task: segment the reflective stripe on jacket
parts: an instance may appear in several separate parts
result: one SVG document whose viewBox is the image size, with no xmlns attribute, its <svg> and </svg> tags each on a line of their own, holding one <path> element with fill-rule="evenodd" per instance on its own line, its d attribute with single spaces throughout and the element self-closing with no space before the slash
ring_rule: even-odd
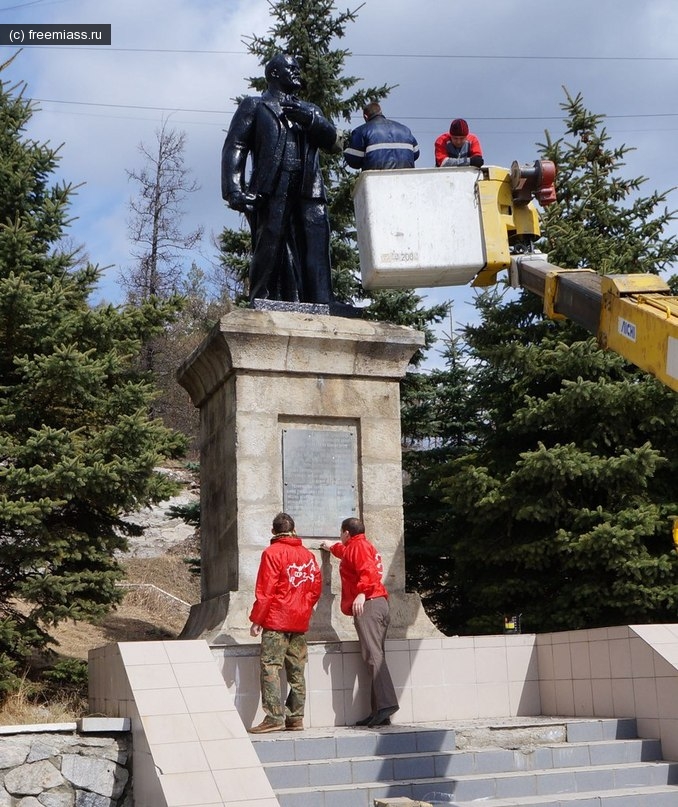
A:
<svg viewBox="0 0 678 807">
<path fill-rule="evenodd" d="M 349 144 L 344 151 L 346 162 L 351 167 L 364 170 L 378 170 L 404 168 L 412 168 L 419 155 L 419 148 L 416 140 L 407 126 L 388 119 L 381 115 L 377 115 L 351 133 Z"/>
</svg>

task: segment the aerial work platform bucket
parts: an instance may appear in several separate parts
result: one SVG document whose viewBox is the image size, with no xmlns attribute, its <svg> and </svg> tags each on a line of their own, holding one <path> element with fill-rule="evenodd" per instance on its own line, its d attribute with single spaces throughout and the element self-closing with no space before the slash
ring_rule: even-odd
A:
<svg viewBox="0 0 678 807">
<path fill-rule="evenodd" d="M 408 288 L 473 284 L 483 286 L 496 282 L 496 273 L 510 266 L 510 246 L 523 239 L 527 242 L 539 236 L 538 218 L 533 205 L 514 203 L 509 170 L 491 166 L 480 168 L 441 168 L 365 171 L 358 177 L 353 195 L 362 280 L 365 289 Z"/>
</svg>

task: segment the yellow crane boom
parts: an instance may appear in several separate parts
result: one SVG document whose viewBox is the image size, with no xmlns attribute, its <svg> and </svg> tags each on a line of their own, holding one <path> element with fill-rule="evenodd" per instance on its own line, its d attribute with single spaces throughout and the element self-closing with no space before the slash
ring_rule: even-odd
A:
<svg viewBox="0 0 678 807">
<path fill-rule="evenodd" d="M 495 283 L 498 272 L 507 269 L 513 286 L 526 289 L 542 297 L 547 317 L 571 319 L 596 335 L 601 348 L 612 350 L 678 392 L 678 298 L 671 296 L 668 284 L 653 274 L 600 275 L 591 269 L 566 269 L 549 263 L 546 256 L 533 249 L 541 231 L 533 198 L 545 206 L 555 201 L 555 165 L 548 161 L 537 161 L 531 166 L 514 162 L 510 170 L 501 167 L 413 169 L 362 172 L 353 192 L 363 286 L 367 289 L 466 285 L 485 286 Z"/>
<path fill-rule="evenodd" d="M 528 290 L 543 298 L 545 315 L 553 319 L 570 319 L 595 334 L 601 348 L 612 350 L 640 368 L 652 374 L 672 389 L 678 392 L 678 298 L 671 295 L 668 285 L 659 277 L 649 274 L 600 275 L 589 269 L 565 269 L 554 265 L 534 254 L 514 257 L 510 271 L 511 284 Z"/>
</svg>

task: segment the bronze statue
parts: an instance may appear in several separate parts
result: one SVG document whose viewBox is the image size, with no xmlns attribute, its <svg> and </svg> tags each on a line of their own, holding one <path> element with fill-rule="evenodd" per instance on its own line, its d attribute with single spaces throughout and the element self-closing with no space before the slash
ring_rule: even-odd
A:
<svg viewBox="0 0 678 807">
<path fill-rule="evenodd" d="M 233 117 L 222 149 L 222 196 L 231 208 L 245 213 L 252 231 L 252 256 L 249 274 L 249 300 L 262 299 L 329 304 L 333 302 L 330 261 L 330 233 L 326 195 L 319 164 L 319 149 L 330 151 L 340 150 L 335 126 L 325 118 L 318 107 L 295 97 L 301 86 L 299 64 L 293 56 L 278 53 L 266 64 L 265 72 L 268 88 L 260 97 L 246 97 L 240 103 Z M 246 166 L 248 155 L 251 161 L 251 174 L 246 179 Z"/>
</svg>

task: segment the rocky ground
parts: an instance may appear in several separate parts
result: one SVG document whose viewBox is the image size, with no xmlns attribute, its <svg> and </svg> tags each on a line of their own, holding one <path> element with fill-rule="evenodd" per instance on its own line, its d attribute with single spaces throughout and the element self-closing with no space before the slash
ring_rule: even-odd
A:
<svg viewBox="0 0 678 807">
<path fill-rule="evenodd" d="M 199 486 L 194 473 L 183 467 L 164 469 L 163 472 L 182 485 L 182 490 L 175 496 L 152 507 L 146 508 L 128 516 L 126 520 L 145 528 L 141 536 L 129 538 L 129 550 L 123 558 L 150 558 L 160 556 L 184 544 L 190 544 L 194 537 L 195 529 L 179 518 L 173 518 L 168 512 L 171 507 L 187 505 L 199 501 Z"/>
</svg>

